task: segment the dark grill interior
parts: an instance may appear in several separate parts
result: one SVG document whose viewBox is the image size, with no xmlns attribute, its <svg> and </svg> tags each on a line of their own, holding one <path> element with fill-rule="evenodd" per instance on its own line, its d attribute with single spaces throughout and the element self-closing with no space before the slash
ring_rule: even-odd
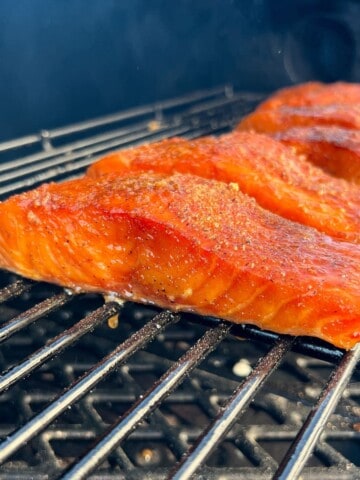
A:
<svg viewBox="0 0 360 480">
<path fill-rule="evenodd" d="M 317 340 L 282 337 L 247 326 L 232 326 L 214 319 L 185 314 L 176 315 L 153 308 L 132 304 L 105 303 L 99 295 L 74 295 L 57 287 L 31 282 L 3 272 L 1 276 L 0 375 L 0 479 L 89 478 L 108 479 L 172 478 L 231 479 L 295 478 L 300 472 L 304 478 L 360 478 L 360 370 L 358 364 L 360 348 L 345 353 Z M 234 93 L 229 86 L 75 125 L 1 144 L 0 193 L 3 197 L 47 180 L 67 178 L 81 173 L 88 164 L 111 149 L 179 134 L 191 137 L 228 130 L 260 100 L 260 95 Z"/>
</svg>

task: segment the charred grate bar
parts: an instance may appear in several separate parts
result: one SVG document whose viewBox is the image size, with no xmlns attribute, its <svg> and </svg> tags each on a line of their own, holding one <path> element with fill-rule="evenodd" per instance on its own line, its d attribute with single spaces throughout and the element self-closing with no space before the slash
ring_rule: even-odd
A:
<svg viewBox="0 0 360 480">
<path fill-rule="evenodd" d="M 230 325 L 215 319 L 186 314 L 171 314 L 152 307 L 133 304 L 106 303 L 98 295 L 77 295 L 53 286 L 32 282 L 4 272 L 0 277 L 0 369 L 0 479 L 56 478 L 131 479 L 150 478 L 250 479 L 289 478 L 360 478 L 360 390 L 359 347 L 346 353 L 316 340 L 284 337 L 246 325 Z M 108 151 L 175 135 L 183 135 L 189 138 L 228 130 L 261 99 L 261 95 L 237 93 L 227 86 L 65 127 L 0 144 L 0 196 L 4 197 L 48 180 L 79 176 L 91 162 Z"/>
<path fill-rule="evenodd" d="M 108 356 L 104 358 L 102 362 L 92 369 L 73 384 L 45 410 L 35 417 L 27 424 L 12 435 L 7 438 L 6 441 L 0 444 L 0 463 L 2 463 L 22 445 L 26 442 L 34 435 L 38 433 L 50 423 L 67 408 L 84 395 L 92 388 L 106 375 L 123 362 L 135 351 L 154 338 L 155 335 L 169 323 L 174 321 L 175 317 L 169 314 L 159 314 L 152 319 L 147 325 L 137 332 L 118 347 Z M 104 320 L 104 317 L 110 317 L 117 313 L 118 308 L 114 304 L 106 308 L 102 307 L 102 311 L 98 310 L 91 314 L 91 322 L 89 318 L 83 319 L 90 324 Z M 77 331 L 81 327 L 80 322 L 76 326 Z"/>
<path fill-rule="evenodd" d="M 112 150 L 142 143 L 146 141 L 154 141 L 176 135 L 180 135 L 191 138 L 227 129 L 234 121 L 247 112 L 260 100 L 260 95 L 248 94 L 245 100 L 243 95 L 235 94 L 230 86 L 220 89 L 202 92 L 186 97 L 141 108 L 137 108 L 120 114 L 93 121 L 86 122 L 62 129 L 47 131 L 46 135 L 47 143 L 43 142 L 44 132 L 38 135 L 27 137 L 0 145 L 0 157 L 3 151 L 5 160 L 10 156 L 10 159 L 0 164 L 0 197 L 37 185 L 42 182 L 71 175 L 79 175 L 90 163 Z M 20 150 L 30 148 L 35 151 L 28 155 L 12 158 Z M 87 134 L 86 138 L 78 138 L 79 132 Z M 104 126 L 108 127 L 106 131 L 102 131 Z M 131 121 L 130 125 L 122 123 Z M 49 146 L 51 141 L 57 142 Z M 193 99 L 197 100 L 194 104 Z"/>
<path fill-rule="evenodd" d="M 134 428 L 139 424 L 141 420 L 152 412 L 157 406 L 161 402 L 181 383 L 185 376 L 190 374 L 191 372 L 203 358 L 221 342 L 229 332 L 230 326 L 222 323 L 212 330 L 208 330 L 200 340 L 191 348 L 142 396 L 141 396 L 108 433 L 101 438 L 95 447 L 88 452 L 84 458 L 79 461 L 75 467 L 67 474 L 63 478 L 68 480 L 73 479 L 85 479 L 97 466 L 101 464 L 116 446 L 129 435 Z"/>
<path fill-rule="evenodd" d="M 193 448 L 184 455 L 179 463 L 170 474 L 169 479 L 178 480 L 191 477 L 201 466 L 209 456 L 218 443 L 225 437 L 227 432 L 238 419 L 239 416 L 254 396 L 257 390 L 283 358 L 286 353 L 291 346 L 294 340 L 288 338 L 284 338 L 278 342 L 268 354 L 260 359 L 258 363 L 252 372 L 248 376 L 238 387 L 215 419 L 198 439 Z"/>
<path fill-rule="evenodd" d="M 345 353 L 339 365 L 333 372 L 326 387 L 322 392 L 316 404 L 307 418 L 275 474 L 275 478 L 283 479 L 290 478 L 294 478 L 299 475 L 322 432 L 329 417 L 335 408 L 340 396 L 348 383 L 357 364 L 360 358 L 360 345 L 358 344 L 354 349 Z"/>
</svg>

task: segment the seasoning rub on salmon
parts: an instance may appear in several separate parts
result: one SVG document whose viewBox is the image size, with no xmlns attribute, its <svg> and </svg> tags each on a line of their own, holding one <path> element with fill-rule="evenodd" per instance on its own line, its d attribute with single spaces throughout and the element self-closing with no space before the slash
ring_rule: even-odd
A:
<svg viewBox="0 0 360 480">
<path fill-rule="evenodd" d="M 253 323 L 262 328 L 288 334 L 317 336 L 347 350 L 360 339 L 360 246 L 335 240 L 310 228 L 288 221 L 261 208 L 254 200 L 240 192 L 234 185 L 183 174 L 168 176 L 146 173 L 126 178 L 108 175 L 98 179 L 86 178 L 58 184 L 46 184 L 32 191 L 15 196 L 0 204 L 0 266 L 34 279 L 52 282 L 84 291 L 113 292 L 124 298 L 154 303 L 162 307 L 221 317 L 236 322 Z"/>
<path fill-rule="evenodd" d="M 245 132 L 237 132 L 217 137 L 205 137 L 192 141 L 179 138 L 175 138 L 114 153 L 93 164 L 88 171 L 88 175 L 95 177 L 110 173 L 115 173 L 120 176 L 138 172 L 150 171 L 169 174 L 176 172 L 196 174 L 202 177 L 235 183 L 242 191 L 254 197 L 261 206 L 288 219 L 313 227 L 335 238 L 360 244 L 360 191 L 358 187 L 340 179 L 334 178 L 295 154 L 292 150 L 267 136 Z"/>
<path fill-rule="evenodd" d="M 338 82 L 327 84 L 319 82 L 307 82 L 278 90 L 267 99 L 259 105 L 258 110 L 263 109 L 275 109 L 281 106 L 291 106 L 296 107 L 328 105 L 333 104 L 355 105 L 360 103 L 360 84 L 356 83 Z"/>
<path fill-rule="evenodd" d="M 360 184 L 360 131 L 337 127 L 316 126 L 312 127 L 296 127 L 273 134 L 273 138 L 282 142 L 282 143 L 295 149 L 297 154 L 305 155 L 306 159 L 334 176 L 342 178 L 355 183 Z"/>
<path fill-rule="evenodd" d="M 244 118 L 237 127 L 238 130 L 244 130 L 270 134 L 277 132 L 286 130 L 293 127 L 316 126 L 336 126 L 344 128 L 356 129 L 360 129 L 360 105 L 330 104 L 332 105 L 301 107 L 294 107 L 285 105 L 275 109 L 258 109 Z"/>
</svg>

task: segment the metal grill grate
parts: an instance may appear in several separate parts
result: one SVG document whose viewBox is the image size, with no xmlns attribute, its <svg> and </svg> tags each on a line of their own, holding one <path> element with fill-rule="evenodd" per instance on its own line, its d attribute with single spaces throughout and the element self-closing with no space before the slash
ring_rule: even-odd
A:
<svg viewBox="0 0 360 480">
<path fill-rule="evenodd" d="M 344 353 L 319 341 L 283 337 L 248 326 L 235 326 L 213 319 L 186 314 L 176 315 L 153 308 L 130 304 L 105 303 L 98 295 L 76 295 L 53 286 L 31 282 L 3 272 L 0 277 L 0 348 L 0 479 L 96 478 L 107 479 L 173 478 L 232 479 L 296 478 L 301 471 L 305 478 L 360 478 L 360 374 L 357 368 L 360 348 Z M 48 180 L 76 176 L 92 161 L 112 149 L 181 134 L 189 138 L 229 129 L 260 100 L 260 95 L 235 94 L 229 86 L 67 127 L 0 144 L 0 193 L 2 197 Z M 119 313 L 119 325 L 114 328 Z"/>
</svg>

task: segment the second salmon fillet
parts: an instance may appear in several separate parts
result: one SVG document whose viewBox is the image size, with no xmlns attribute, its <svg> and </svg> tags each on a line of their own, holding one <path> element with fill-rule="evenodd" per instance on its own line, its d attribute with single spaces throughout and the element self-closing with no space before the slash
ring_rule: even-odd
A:
<svg viewBox="0 0 360 480">
<path fill-rule="evenodd" d="M 93 164 L 88 171 L 88 175 L 95 177 L 112 173 L 122 176 L 137 172 L 154 172 L 170 174 L 175 172 L 195 174 L 207 178 L 234 183 L 244 192 L 255 198 L 261 206 L 288 219 L 313 227 L 337 239 L 360 243 L 360 190 L 356 185 L 352 185 L 344 180 L 335 178 L 312 165 L 300 156 L 294 154 L 292 150 L 267 136 L 248 132 L 235 132 L 218 137 L 205 137 L 192 141 L 179 138 L 175 138 L 114 153 Z"/>
<path fill-rule="evenodd" d="M 277 132 L 284 131 L 290 128 L 297 127 L 324 126 L 334 126 L 352 129 L 360 129 L 360 105 L 331 104 L 323 106 L 293 107 L 284 105 L 274 109 L 267 109 L 259 108 L 245 117 L 236 128 L 241 131 L 252 131 L 260 133 L 272 134 Z"/>
<path fill-rule="evenodd" d="M 355 105 L 360 103 L 360 83 L 338 82 L 327 84 L 319 82 L 308 82 L 295 85 L 281 89 L 275 92 L 259 105 L 258 110 L 273 109 L 283 106 L 303 107 L 308 106 L 321 106 L 334 104 Z"/>
</svg>

